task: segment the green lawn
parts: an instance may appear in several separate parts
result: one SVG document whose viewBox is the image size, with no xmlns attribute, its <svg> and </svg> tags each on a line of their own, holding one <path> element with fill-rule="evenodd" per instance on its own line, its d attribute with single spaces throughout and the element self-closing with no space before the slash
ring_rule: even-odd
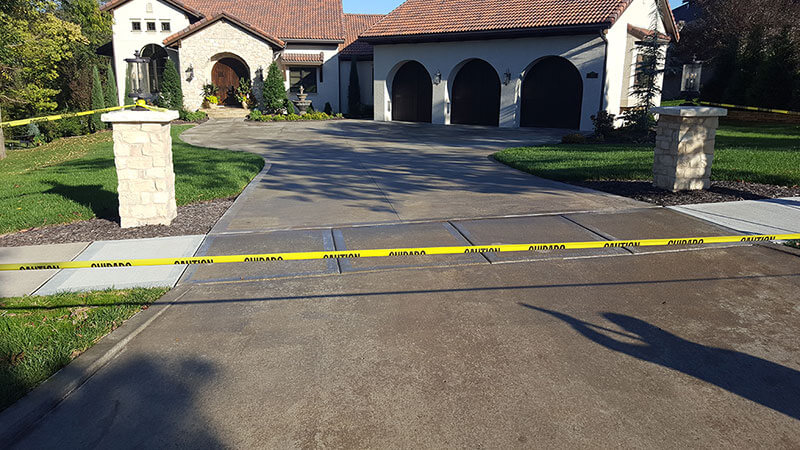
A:
<svg viewBox="0 0 800 450">
<path fill-rule="evenodd" d="M 800 185 L 800 125 L 736 123 L 725 123 L 718 129 L 715 158 L 712 170 L 712 180 L 746 181 L 787 186 Z M 564 181 L 612 180 L 652 180 L 653 145 L 603 144 L 560 144 L 549 146 L 512 148 L 493 155 L 497 160 L 523 171 L 546 178 Z"/>
<path fill-rule="evenodd" d="M 114 165 L 112 136 L 109 131 L 87 136 L 61 139 L 39 147 L 8 151 L 8 157 L 0 162 L 0 234 L 39 226 L 68 223 L 98 217 L 114 217 L 118 209 L 117 194 L 117 179 Z M 172 126 L 174 164 L 176 175 L 176 196 L 178 205 L 236 196 L 261 169 L 264 163 L 262 158 L 254 154 L 196 147 L 182 142 L 178 136 L 192 125 Z"/>
<path fill-rule="evenodd" d="M 65 294 L 41 297 L 0 298 L 0 410 L 6 408 L 53 374 L 139 311 L 162 296 L 169 289 L 131 289 Z"/>
</svg>

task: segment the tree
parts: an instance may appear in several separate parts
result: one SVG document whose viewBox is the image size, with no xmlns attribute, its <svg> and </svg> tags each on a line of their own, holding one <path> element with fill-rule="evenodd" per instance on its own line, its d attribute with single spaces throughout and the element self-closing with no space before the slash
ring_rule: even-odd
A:
<svg viewBox="0 0 800 450">
<path fill-rule="evenodd" d="M 60 19 L 52 12 L 58 5 L 54 2 L 43 0 L 37 2 L 16 0 L 8 2 L 4 1 L 0 7 L 0 85 L 0 103 L 5 103 L 7 115 L 13 116 L 28 116 L 56 109 L 58 105 L 54 97 L 60 92 L 59 83 L 59 66 L 73 57 L 71 48 L 78 43 L 87 43 L 78 25 Z"/>
<path fill-rule="evenodd" d="M 162 105 L 170 109 L 179 111 L 183 109 L 183 97 L 180 77 L 174 63 L 168 58 L 166 62 L 163 77 L 163 81 L 161 87 Z"/>
<path fill-rule="evenodd" d="M 92 81 L 91 98 L 92 102 L 91 106 L 93 110 L 105 108 L 103 91 L 98 70 L 96 66 L 93 66 L 92 71 Z M 105 128 L 105 124 L 100 119 L 102 113 L 96 113 L 91 116 L 90 123 L 90 129 L 94 132 Z"/>
<path fill-rule="evenodd" d="M 284 108 L 288 101 L 282 73 L 276 62 L 273 62 L 269 67 L 267 78 L 264 83 L 263 94 L 264 103 L 261 107 L 270 113 L 278 113 Z"/>
<path fill-rule="evenodd" d="M 657 7 L 652 13 L 653 19 L 652 29 L 644 38 L 638 47 L 637 60 L 635 67 L 635 80 L 630 92 L 638 101 L 637 107 L 626 112 L 623 117 L 627 125 L 632 126 L 642 132 L 647 132 L 651 128 L 653 120 L 650 112 L 651 108 L 658 106 L 655 101 L 660 97 L 661 91 L 660 81 L 664 72 L 665 50 L 656 24 L 661 20 Z"/>
<path fill-rule="evenodd" d="M 800 71 L 800 53 L 797 48 L 792 42 L 789 29 L 784 29 L 780 34 L 773 37 L 769 43 L 763 62 L 754 68 L 755 74 L 751 85 L 747 92 L 747 104 L 753 106 L 760 106 L 784 109 L 791 108 L 795 81 Z"/>
<path fill-rule="evenodd" d="M 106 70 L 106 83 L 104 92 L 105 96 L 104 98 L 106 107 L 119 106 L 117 85 L 113 70 L 110 62 L 108 62 Z"/>
<path fill-rule="evenodd" d="M 354 56 L 351 60 L 351 62 L 348 91 L 348 110 L 350 115 L 356 116 L 360 116 L 362 107 L 361 106 L 361 92 L 357 60 Z"/>
</svg>

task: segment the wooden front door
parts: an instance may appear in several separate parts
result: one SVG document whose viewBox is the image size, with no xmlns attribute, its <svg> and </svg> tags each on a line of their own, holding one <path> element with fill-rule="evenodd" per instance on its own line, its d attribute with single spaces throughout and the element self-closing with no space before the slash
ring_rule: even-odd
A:
<svg viewBox="0 0 800 450">
<path fill-rule="evenodd" d="M 249 79 L 246 67 L 238 60 L 231 58 L 223 58 L 215 64 L 212 70 L 212 83 L 218 87 L 217 95 L 220 100 L 220 104 L 232 106 L 241 106 L 236 97 L 235 91 L 239 84 L 239 79 L 244 78 Z"/>
</svg>

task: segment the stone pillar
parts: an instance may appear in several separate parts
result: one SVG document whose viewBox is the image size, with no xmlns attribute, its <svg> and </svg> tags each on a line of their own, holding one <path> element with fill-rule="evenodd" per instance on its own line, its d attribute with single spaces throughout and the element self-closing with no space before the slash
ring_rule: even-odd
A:
<svg viewBox="0 0 800 450">
<path fill-rule="evenodd" d="M 710 187 L 710 176 L 714 153 L 716 131 L 720 117 L 727 115 L 727 110 L 722 108 L 702 107 L 658 107 L 652 109 L 652 113 L 659 114 L 653 172 L 655 186 L 669 191 L 694 190 L 706 189 Z"/>
<path fill-rule="evenodd" d="M 175 195 L 175 179 L 172 156 L 172 144 L 170 132 L 170 121 L 178 118 L 178 111 L 150 111 L 122 110 L 101 115 L 102 120 L 113 124 L 114 153 L 118 179 L 119 211 L 122 229 L 150 225 L 169 225 L 177 215 Z"/>
</svg>

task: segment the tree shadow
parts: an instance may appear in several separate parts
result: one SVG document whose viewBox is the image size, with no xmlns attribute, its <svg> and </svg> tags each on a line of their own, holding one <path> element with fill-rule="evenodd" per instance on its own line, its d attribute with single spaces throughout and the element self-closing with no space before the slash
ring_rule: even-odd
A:
<svg viewBox="0 0 800 450">
<path fill-rule="evenodd" d="M 658 327 L 631 316 L 613 313 L 603 313 L 603 317 L 628 332 L 625 333 L 590 323 L 565 314 L 519 302 L 521 306 L 550 315 L 564 322 L 586 338 L 609 349 L 686 374 L 717 386 L 730 392 L 796 419 L 800 420 L 800 371 L 737 351 L 707 346 L 683 339 Z M 639 342 L 630 344 L 609 335 L 615 335 Z"/>
<path fill-rule="evenodd" d="M 43 192 L 47 194 L 54 194 L 83 205 L 91 209 L 96 217 L 112 221 L 119 223 L 119 202 L 117 193 L 108 191 L 101 185 L 68 185 L 52 180 L 43 182 L 51 186 L 48 190 Z"/>
<path fill-rule="evenodd" d="M 174 357 L 164 356 L 157 359 L 144 356 L 122 356 L 99 371 L 14 443 L 13 448 L 146 448 L 178 447 L 189 448 L 224 448 L 224 444 L 214 432 L 210 420 L 197 405 L 197 396 L 206 390 L 216 377 L 218 369 L 209 362 L 199 358 Z"/>
</svg>

